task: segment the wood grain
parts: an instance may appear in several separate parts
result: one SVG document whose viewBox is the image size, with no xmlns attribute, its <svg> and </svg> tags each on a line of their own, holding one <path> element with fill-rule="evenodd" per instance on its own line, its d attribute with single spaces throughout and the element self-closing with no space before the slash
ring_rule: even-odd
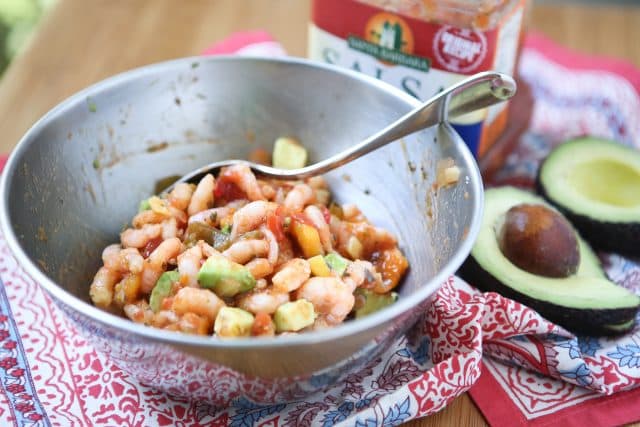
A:
<svg viewBox="0 0 640 427">
<path fill-rule="evenodd" d="M 60 0 L 58 4 L 46 18 L 24 52 L 16 58 L 0 83 L 0 128 L 2 132 L 0 152 L 9 152 L 24 133 L 39 117 L 56 104 L 83 87 L 119 72 L 142 65 L 173 58 L 198 54 L 207 46 L 234 31 L 265 29 L 284 45 L 288 52 L 294 55 L 305 55 L 310 0 Z M 556 41 L 584 52 L 622 57 L 640 66 L 640 8 L 625 8 L 546 4 L 534 6 L 530 16 L 529 27 L 541 31 Z M 406 424 L 415 427 L 443 425 L 486 427 L 485 421 L 466 393 L 434 416 Z"/>
</svg>

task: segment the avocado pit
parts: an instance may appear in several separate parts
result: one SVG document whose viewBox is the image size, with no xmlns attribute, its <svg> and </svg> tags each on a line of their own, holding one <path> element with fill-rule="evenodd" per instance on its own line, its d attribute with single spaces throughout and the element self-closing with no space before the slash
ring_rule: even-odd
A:
<svg viewBox="0 0 640 427">
<path fill-rule="evenodd" d="M 510 208 L 505 214 L 503 223 L 498 232 L 498 240 L 501 251 L 513 264 L 530 273 L 542 276 L 560 278 L 575 274 L 580 263 L 580 253 L 575 231 L 565 218 L 557 212 L 541 204 L 519 204 Z"/>
</svg>

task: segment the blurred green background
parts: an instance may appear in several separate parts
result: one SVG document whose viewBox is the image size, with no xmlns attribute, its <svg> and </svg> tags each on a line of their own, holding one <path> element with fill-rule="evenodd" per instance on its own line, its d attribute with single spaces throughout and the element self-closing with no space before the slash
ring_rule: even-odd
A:
<svg viewBox="0 0 640 427">
<path fill-rule="evenodd" d="M 11 59 L 28 40 L 33 30 L 43 15 L 57 0 L 0 0 L 0 76 L 9 63 Z"/>
</svg>

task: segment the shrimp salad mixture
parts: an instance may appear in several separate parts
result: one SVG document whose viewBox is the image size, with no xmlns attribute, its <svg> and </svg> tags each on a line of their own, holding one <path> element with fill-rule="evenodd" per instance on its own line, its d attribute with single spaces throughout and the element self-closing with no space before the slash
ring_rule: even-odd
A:
<svg viewBox="0 0 640 427">
<path fill-rule="evenodd" d="M 225 337 L 260 336 L 300 332 L 337 325 L 349 318 L 364 316 L 394 302 L 398 296 L 392 290 L 398 285 L 408 266 L 407 260 L 398 248 L 396 238 L 387 231 L 372 225 L 355 205 L 333 203 L 325 181 L 320 177 L 299 181 L 260 180 L 244 165 L 235 165 L 221 170 L 218 176 L 206 175 L 197 185 L 182 183 L 176 185 L 171 192 L 143 201 L 129 228 L 120 233 L 120 243 L 107 246 L 102 253 L 103 265 L 96 274 L 90 287 L 90 296 L 96 306 L 117 313 L 123 313 L 132 321 L 159 328 L 195 334 Z"/>
</svg>

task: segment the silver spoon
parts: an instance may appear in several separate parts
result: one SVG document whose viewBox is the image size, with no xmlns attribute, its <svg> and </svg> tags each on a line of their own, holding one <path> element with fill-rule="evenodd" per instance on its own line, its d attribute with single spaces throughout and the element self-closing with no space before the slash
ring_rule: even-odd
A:
<svg viewBox="0 0 640 427">
<path fill-rule="evenodd" d="M 446 120 L 450 117 L 456 117 L 509 99 L 516 93 L 516 83 L 510 76 L 496 72 L 482 72 L 469 77 L 439 93 L 399 119 L 361 142 L 337 154 L 306 167 L 295 169 L 282 169 L 242 160 L 227 160 L 214 162 L 190 172 L 180 178 L 164 191 L 170 191 L 175 184 L 182 182 L 196 182 L 207 173 L 213 173 L 223 167 L 238 164 L 246 164 L 257 174 L 267 178 L 289 180 L 299 180 L 326 173 L 383 146 L 420 130 L 430 127 Z"/>
</svg>

